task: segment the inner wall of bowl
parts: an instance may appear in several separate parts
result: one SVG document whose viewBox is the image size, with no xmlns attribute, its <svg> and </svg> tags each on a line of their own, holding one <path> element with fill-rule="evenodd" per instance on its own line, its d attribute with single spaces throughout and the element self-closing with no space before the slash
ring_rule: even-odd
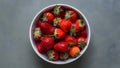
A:
<svg viewBox="0 0 120 68">
<path fill-rule="evenodd" d="M 52 5 L 48 7 L 47 7 L 39 12 L 38 13 L 34 19 L 34 20 L 32 24 L 32 28 L 31 32 L 31 36 L 33 32 L 35 28 L 38 21 L 39 21 L 40 17 L 43 13 L 44 12 L 45 12 L 52 9 L 57 5 L 64 6 L 65 7 L 69 9 L 73 9 L 74 10 L 78 12 L 76 13 L 78 13 L 81 18 L 82 16 L 82 20 L 83 18 L 87 25 L 87 27 L 86 27 L 88 31 L 88 36 L 86 37 L 89 38 L 89 34 L 88 23 L 84 17 L 84 16 L 80 14 L 82 13 L 78 10 L 70 6 L 61 4 L 56 4 L 56 5 Z M 38 56 L 39 56 L 44 60 L 51 63 L 56 64 L 62 64 L 69 63 L 79 58 L 84 52 L 87 48 L 88 44 L 87 45 L 82 51 L 81 51 L 79 56 L 75 58 L 71 58 L 65 61 L 49 61 L 45 55 L 41 54 L 37 51 Z M 32 37 L 33 45 L 34 43 L 33 47 L 36 48 L 36 50 L 34 48 L 35 52 L 37 49 L 34 41 L 33 39 L 33 36 L 30 37 Z M 89 41 L 88 39 L 86 40 Z"/>
</svg>

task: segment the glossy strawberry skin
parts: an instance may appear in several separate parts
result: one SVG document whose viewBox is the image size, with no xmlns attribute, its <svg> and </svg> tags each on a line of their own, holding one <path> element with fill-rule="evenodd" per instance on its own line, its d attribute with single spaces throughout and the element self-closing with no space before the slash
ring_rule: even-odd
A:
<svg viewBox="0 0 120 68">
<path fill-rule="evenodd" d="M 38 52 L 43 53 L 43 54 L 47 52 L 46 48 L 45 50 L 42 44 L 41 43 L 37 43 L 36 45 Z"/>
<path fill-rule="evenodd" d="M 72 24 L 70 20 L 67 20 L 63 19 L 60 23 L 60 27 L 64 32 L 68 32 L 70 29 Z"/>
<path fill-rule="evenodd" d="M 56 28 L 54 34 L 55 38 L 57 39 L 61 39 L 65 37 L 65 35 L 64 30 L 63 32 L 60 28 Z"/>
<path fill-rule="evenodd" d="M 47 23 L 52 24 L 54 17 L 54 16 L 51 12 L 47 12 L 43 14 L 43 19 L 42 17 L 43 21 L 49 22 Z"/>
<path fill-rule="evenodd" d="M 68 44 L 66 42 L 62 41 L 60 42 L 59 42 L 54 45 L 54 49 L 60 52 L 66 52 L 68 49 Z"/>
<path fill-rule="evenodd" d="M 41 42 L 41 43 L 45 50 L 49 50 L 53 48 L 54 44 L 54 39 L 50 37 L 47 36 L 43 38 Z"/>
<path fill-rule="evenodd" d="M 54 33 L 54 29 L 56 29 L 51 25 L 46 22 L 39 21 L 38 24 L 38 25 L 40 28 L 42 32 L 42 33 L 47 34 L 53 34 Z"/>
</svg>

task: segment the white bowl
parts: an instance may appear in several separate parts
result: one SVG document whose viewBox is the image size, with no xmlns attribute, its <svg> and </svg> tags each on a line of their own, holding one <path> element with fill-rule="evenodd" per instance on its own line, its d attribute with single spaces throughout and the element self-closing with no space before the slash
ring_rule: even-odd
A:
<svg viewBox="0 0 120 68">
<path fill-rule="evenodd" d="M 36 54 L 41 58 L 47 62 L 54 64 L 65 64 L 70 63 L 76 60 L 83 55 L 86 50 L 88 47 L 90 40 L 91 32 L 90 31 L 90 27 L 88 21 L 82 12 L 75 8 L 69 5 L 65 4 L 54 4 L 49 6 L 48 6 L 43 9 L 37 13 L 31 23 L 29 31 L 29 36 L 32 47 Z M 83 18 L 85 21 L 87 25 L 88 33 L 87 40 L 87 44 L 81 52 L 80 52 L 79 56 L 78 56 L 75 58 L 71 58 L 65 61 L 52 61 L 48 60 L 46 56 L 38 52 L 38 51 L 33 40 L 32 34 L 33 32 L 33 30 L 35 27 L 36 22 L 39 18 L 42 13 L 46 10 L 51 9 L 57 5 L 64 6 L 64 7 L 71 8 L 78 12 Z"/>
</svg>

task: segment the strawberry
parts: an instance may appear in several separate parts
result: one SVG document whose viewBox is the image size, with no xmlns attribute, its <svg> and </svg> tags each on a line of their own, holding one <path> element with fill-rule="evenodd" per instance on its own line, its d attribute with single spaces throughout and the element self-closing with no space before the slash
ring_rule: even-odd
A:
<svg viewBox="0 0 120 68">
<path fill-rule="evenodd" d="M 54 45 L 54 49 L 60 52 L 66 52 L 68 49 L 68 44 L 66 42 L 62 41 L 60 42 L 59 42 Z"/>
<path fill-rule="evenodd" d="M 65 34 L 61 29 L 57 28 L 56 28 L 54 32 L 54 35 L 56 39 L 60 39 L 64 38 Z"/>
<path fill-rule="evenodd" d="M 86 46 L 87 42 L 86 38 L 82 37 L 78 37 L 80 38 L 77 38 L 77 45 L 82 49 Z"/>
<path fill-rule="evenodd" d="M 56 6 L 53 10 L 54 15 L 57 16 L 62 17 L 64 14 L 65 16 L 64 7 L 62 6 Z"/>
<path fill-rule="evenodd" d="M 53 48 L 54 44 L 54 39 L 50 37 L 47 36 L 43 38 L 41 42 L 42 45 L 45 50 L 49 50 Z"/>
<path fill-rule="evenodd" d="M 72 24 L 70 20 L 67 20 L 63 19 L 60 23 L 60 27 L 64 32 L 68 32 L 70 29 Z"/>
<path fill-rule="evenodd" d="M 49 12 L 47 12 L 43 14 L 42 20 L 48 22 L 50 24 L 52 24 L 54 17 L 55 16 L 51 13 Z"/>
<path fill-rule="evenodd" d="M 78 46 L 74 46 L 70 48 L 69 51 L 70 56 L 73 57 L 73 58 L 78 56 L 80 52 L 80 48 Z"/>
<path fill-rule="evenodd" d="M 39 21 L 38 24 L 38 25 L 40 28 L 42 32 L 42 33 L 47 34 L 53 34 L 54 32 L 54 27 L 46 22 Z"/>
<path fill-rule="evenodd" d="M 49 50 L 47 53 L 47 56 L 49 60 L 53 61 L 57 61 L 59 59 L 59 55 L 57 51 L 53 50 Z"/>
<path fill-rule="evenodd" d="M 54 17 L 53 24 L 56 28 L 57 27 L 61 24 L 59 23 L 63 20 L 59 17 L 56 17 L 55 19 Z"/>
<path fill-rule="evenodd" d="M 60 54 L 60 59 L 63 60 L 67 60 L 69 57 L 69 53 L 67 52 L 63 53 Z"/>
<path fill-rule="evenodd" d="M 41 32 L 40 28 L 36 27 L 33 34 L 33 37 L 36 42 L 39 42 L 41 38 L 42 33 Z"/>
<path fill-rule="evenodd" d="M 70 30 L 70 35 L 72 35 L 76 36 L 76 33 L 83 30 L 85 27 L 85 23 L 83 22 L 84 21 L 79 19 L 75 21 L 77 22 L 74 23 L 73 22 Z"/>
<path fill-rule="evenodd" d="M 80 37 L 84 37 L 87 38 L 87 37 L 88 32 L 86 28 L 84 31 L 82 31 L 80 35 L 82 36 Z"/>
<path fill-rule="evenodd" d="M 76 41 L 75 37 L 68 35 L 66 36 L 65 37 L 65 42 L 67 42 L 67 43 L 70 47 L 76 45 Z"/>
<path fill-rule="evenodd" d="M 42 44 L 41 43 L 37 43 L 36 46 L 37 46 L 37 50 L 41 53 L 46 53 L 48 51 L 44 49 Z"/>
<path fill-rule="evenodd" d="M 69 10 L 67 11 L 66 11 L 65 15 L 65 19 L 69 19 L 73 22 L 75 22 L 75 21 L 77 18 L 77 13 L 73 10 Z"/>
</svg>

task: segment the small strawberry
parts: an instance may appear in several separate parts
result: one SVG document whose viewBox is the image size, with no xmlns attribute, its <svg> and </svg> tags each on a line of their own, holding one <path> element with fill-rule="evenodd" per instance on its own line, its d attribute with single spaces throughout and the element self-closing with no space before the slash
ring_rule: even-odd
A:
<svg viewBox="0 0 120 68">
<path fill-rule="evenodd" d="M 54 39 L 50 37 L 47 36 L 43 38 L 41 42 L 41 43 L 45 50 L 49 50 L 53 48 L 54 44 Z"/>
<path fill-rule="evenodd" d="M 66 52 L 68 49 L 68 44 L 66 42 L 62 41 L 60 42 L 59 42 L 54 45 L 54 49 L 60 52 Z"/>
<path fill-rule="evenodd" d="M 44 49 L 42 44 L 41 43 L 37 43 L 36 45 L 37 49 L 40 53 L 46 53 L 48 51 Z"/>
<path fill-rule="evenodd" d="M 41 36 L 42 34 L 40 28 L 36 27 L 33 34 L 33 37 L 36 42 L 39 42 L 41 40 Z"/>
<path fill-rule="evenodd" d="M 69 57 L 69 53 L 67 52 L 63 53 L 60 54 L 60 59 L 63 60 L 67 60 Z"/>
<path fill-rule="evenodd" d="M 83 31 L 82 31 L 80 35 L 82 36 L 80 37 L 84 37 L 87 38 L 88 32 L 88 30 L 86 29 Z"/>
<path fill-rule="evenodd" d="M 49 60 L 53 61 L 57 61 L 59 59 L 59 55 L 57 51 L 53 50 L 49 50 L 47 53 L 47 56 Z"/>
<path fill-rule="evenodd" d="M 86 38 L 82 37 L 78 37 L 80 38 L 77 38 L 77 43 L 78 47 L 80 47 L 82 49 L 86 46 L 87 42 Z"/>
<path fill-rule="evenodd" d="M 49 12 L 47 12 L 43 14 L 42 20 L 48 22 L 50 24 L 52 24 L 54 17 L 55 16 L 51 13 Z"/>
<path fill-rule="evenodd" d="M 84 21 L 79 19 L 75 21 L 77 22 L 74 23 L 73 22 L 70 30 L 70 35 L 76 36 L 76 33 L 83 30 L 85 27 L 85 22 L 82 22 Z"/>
<path fill-rule="evenodd" d="M 67 43 L 70 47 L 76 45 L 76 41 L 75 37 L 68 35 L 66 36 L 65 37 L 65 42 L 67 42 Z"/>
<path fill-rule="evenodd" d="M 56 39 L 60 39 L 64 38 L 65 34 L 61 29 L 57 28 L 56 28 L 54 32 L 54 35 Z"/>
<path fill-rule="evenodd" d="M 70 48 L 69 51 L 70 56 L 73 57 L 73 58 L 78 56 L 80 52 L 80 48 L 78 46 L 74 46 Z"/>
<path fill-rule="evenodd" d="M 67 10 L 69 11 L 66 11 L 65 15 L 65 19 L 69 19 L 73 22 L 75 22 L 75 21 L 77 18 L 77 13 L 76 12 L 72 10 Z"/>
<path fill-rule="evenodd" d="M 60 27 L 64 32 L 68 32 L 70 29 L 72 24 L 70 20 L 65 20 L 63 19 L 60 23 Z"/>
<path fill-rule="evenodd" d="M 42 32 L 42 33 L 47 34 L 53 34 L 54 32 L 54 27 L 46 22 L 39 21 L 38 24 L 38 25 L 40 28 Z"/>
<path fill-rule="evenodd" d="M 54 17 L 53 24 L 56 28 L 57 27 L 61 24 L 59 23 L 63 20 L 59 17 L 56 17 L 55 19 Z"/>
<path fill-rule="evenodd" d="M 65 14 L 64 9 L 64 7 L 62 6 L 56 6 L 53 10 L 54 15 L 57 16 L 61 16 L 61 17 Z"/>
</svg>

